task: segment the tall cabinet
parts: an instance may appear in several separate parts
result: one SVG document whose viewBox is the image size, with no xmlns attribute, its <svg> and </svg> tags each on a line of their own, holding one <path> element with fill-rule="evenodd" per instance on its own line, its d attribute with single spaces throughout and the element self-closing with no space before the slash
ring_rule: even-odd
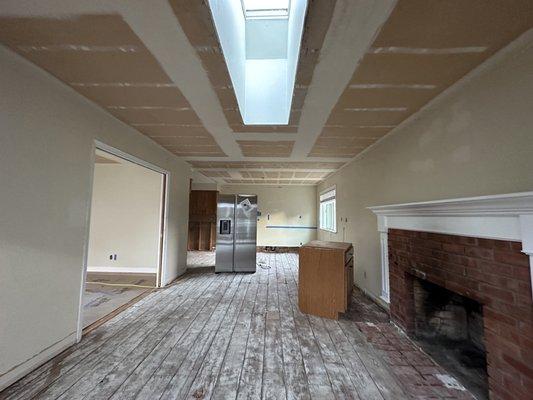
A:
<svg viewBox="0 0 533 400">
<path fill-rule="evenodd" d="M 215 227 L 216 223 L 217 201 L 217 191 L 197 190 L 190 191 L 189 206 L 189 218 L 188 241 L 188 250 L 213 250 L 216 242 L 216 232 Z"/>
</svg>

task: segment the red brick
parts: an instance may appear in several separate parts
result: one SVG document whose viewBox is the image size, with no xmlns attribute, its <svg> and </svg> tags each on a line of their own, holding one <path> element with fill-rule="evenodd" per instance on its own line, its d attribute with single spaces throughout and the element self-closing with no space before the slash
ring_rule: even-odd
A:
<svg viewBox="0 0 533 400">
<path fill-rule="evenodd" d="M 509 356 L 504 354 L 503 359 L 518 372 L 521 374 L 523 374 L 529 378 L 529 379 L 533 379 L 533 369 L 529 366 L 520 361 L 513 358 Z"/>
<path fill-rule="evenodd" d="M 485 284 L 481 284 L 480 286 L 480 290 L 482 294 L 492 296 L 509 303 L 513 303 L 514 301 L 514 295 L 512 291 L 511 290 L 501 289 L 494 286 Z"/>
<path fill-rule="evenodd" d="M 531 280 L 529 267 L 514 267 L 513 270 L 513 276 L 522 281 L 530 282 Z"/>
<path fill-rule="evenodd" d="M 484 318 L 489 319 L 493 319 L 514 327 L 517 326 L 517 322 L 516 318 L 500 313 L 488 307 L 485 307 L 483 311 L 484 311 Z"/>
<path fill-rule="evenodd" d="M 463 245 L 450 243 L 444 243 L 442 246 L 442 250 L 446 252 L 463 255 L 465 252 L 465 248 Z"/>
<path fill-rule="evenodd" d="M 461 236 L 455 236 L 455 242 L 459 243 L 459 244 L 475 246 L 476 245 L 478 240 L 477 238 Z"/>
<path fill-rule="evenodd" d="M 507 252 L 496 250 L 494 253 L 494 260 L 503 263 L 516 265 L 521 266 L 529 267 L 529 256 L 523 253 L 513 252 Z"/>
<path fill-rule="evenodd" d="M 455 243 L 455 238 L 451 235 L 442 234 L 436 233 L 427 233 L 426 237 L 431 240 L 443 243 Z"/>
<path fill-rule="evenodd" d="M 498 264 L 490 262 L 483 260 L 477 260 L 478 267 L 482 272 L 492 274 L 502 275 L 506 276 L 513 277 L 513 267 L 509 265 L 503 264 Z"/>
<path fill-rule="evenodd" d="M 518 285 L 518 294 L 521 295 L 525 296 L 530 295 L 532 294 L 531 287 L 531 283 L 529 282 L 519 282 Z"/>
<path fill-rule="evenodd" d="M 524 296 L 519 294 L 517 294 L 516 299 L 516 304 L 521 307 L 531 307 L 533 304 L 531 295 Z"/>
<path fill-rule="evenodd" d="M 494 256 L 494 252 L 492 249 L 488 249 L 477 247 L 465 247 L 465 254 L 470 257 L 478 258 L 488 260 L 492 260 Z"/>
<path fill-rule="evenodd" d="M 500 240 L 486 239 L 480 239 L 482 238 L 478 239 L 478 246 L 485 248 L 496 249 L 507 250 L 511 250 L 511 243 L 507 241 Z"/>
</svg>

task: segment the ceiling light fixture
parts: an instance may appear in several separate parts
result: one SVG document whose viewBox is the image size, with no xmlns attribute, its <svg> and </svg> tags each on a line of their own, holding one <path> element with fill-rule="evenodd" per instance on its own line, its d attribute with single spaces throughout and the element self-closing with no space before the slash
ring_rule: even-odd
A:
<svg viewBox="0 0 533 400">
<path fill-rule="evenodd" d="M 209 4 L 222 49 L 244 124 L 249 125 L 287 125 L 289 120 L 301 41 L 307 4 L 307 0 L 209 0 Z"/>
</svg>

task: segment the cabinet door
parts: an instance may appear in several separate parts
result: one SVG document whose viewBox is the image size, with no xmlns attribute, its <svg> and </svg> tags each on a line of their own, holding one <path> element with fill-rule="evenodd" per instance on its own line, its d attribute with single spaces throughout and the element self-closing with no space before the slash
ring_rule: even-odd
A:
<svg viewBox="0 0 533 400">
<path fill-rule="evenodd" d="M 349 282 L 350 278 L 349 277 L 349 270 L 351 269 L 346 266 L 344 268 L 344 293 L 345 307 L 345 311 L 348 307 L 349 303 L 350 292 L 349 287 Z"/>
<path fill-rule="evenodd" d="M 347 281 L 347 305 L 348 307 L 351 303 L 352 294 L 354 282 L 353 272 L 353 268 L 351 266 L 347 266 L 346 268 L 347 274 L 346 283 Z"/>
</svg>

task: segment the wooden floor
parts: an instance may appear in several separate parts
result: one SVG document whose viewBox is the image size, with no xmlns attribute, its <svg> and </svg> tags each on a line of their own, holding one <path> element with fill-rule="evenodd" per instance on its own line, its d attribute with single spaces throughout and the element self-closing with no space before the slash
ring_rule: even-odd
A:
<svg viewBox="0 0 533 400">
<path fill-rule="evenodd" d="M 83 299 L 83 327 L 85 328 L 130 302 L 139 296 L 155 287 L 156 281 L 156 274 L 126 274 L 96 273 L 88 272 L 87 279 Z"/>
<path fill-rule="evenodd" d="M 79 343 L 24 378 L 0 394 L 0 399 L 230 399 L 409 399 L 387 365 L 367 342 L 353 320 L 332 321 L 299 313 L 297 305 L 297 254 L 260 254 L 258 258 L 271 268 L 258 268 L 257 274 L 230 274 L 196 273 L 187 275 L 171 287 L 154 292 L 100 327 L 92 331 Z"/>
</svg>

